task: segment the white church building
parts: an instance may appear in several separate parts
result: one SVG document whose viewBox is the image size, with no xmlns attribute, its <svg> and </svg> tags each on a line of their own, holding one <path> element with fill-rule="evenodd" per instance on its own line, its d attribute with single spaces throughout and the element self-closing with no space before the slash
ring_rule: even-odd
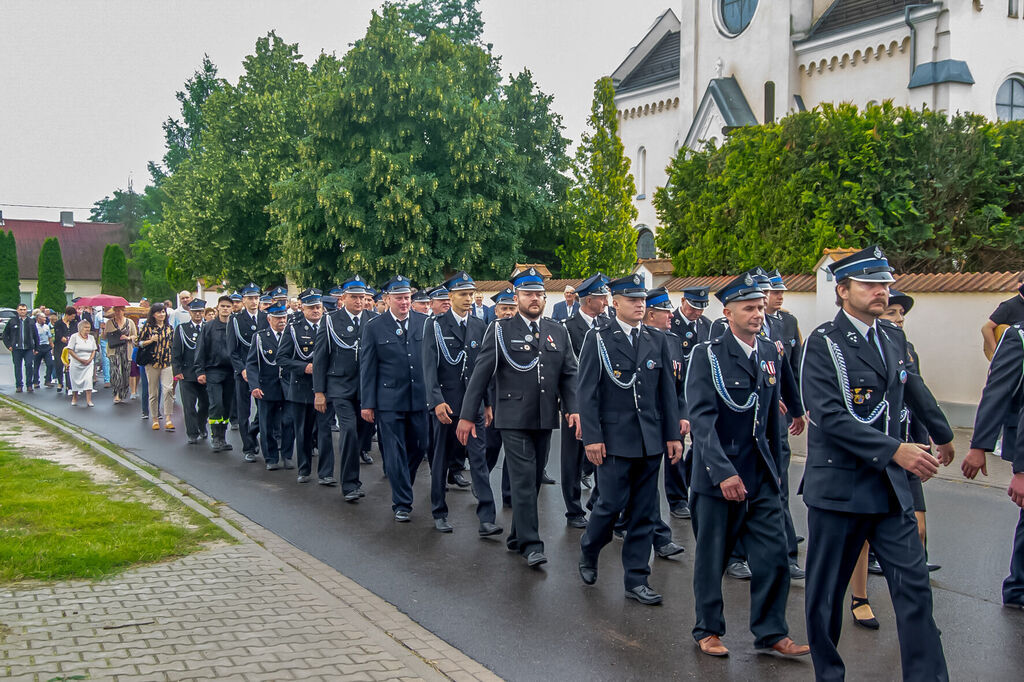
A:
<svg viewBox="0 0 1024 682">
<path fill-rule="evenodd" d="M 705 141 L 722 139 L 732 128 L 774 121 L 790 112 L 813 108 L 822 102 L 851 102 L 859 106 L 890 100 L 899 105 L 950 112 L 973 111 L 991 119 L 1024 120 L 1024 0 L 681 0 L 675 11 L 667 9 L 613 73 L 621 138 L 637 185 L 638 257 L 655 257 L 654 236 L 658 223 L 653 201 L 654 190 L 667 182 L 666 168 L 681 147 L 695 150 Z"/>
</svg>

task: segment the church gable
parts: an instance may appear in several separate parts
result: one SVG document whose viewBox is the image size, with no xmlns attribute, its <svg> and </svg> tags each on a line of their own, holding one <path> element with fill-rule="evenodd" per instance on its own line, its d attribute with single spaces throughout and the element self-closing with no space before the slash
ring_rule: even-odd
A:
<svg viewBox="0 0 1024 682">
<path fill-rule="evenodd" d="M 678 82 L 680 65 L 680 31 L 666 33 L 657 44 L 643 59 L 636 68 L 629 73 L 618 85 L 616 89 L 617 93 L 622 93 L 648 86 L 666 82 Z"/>
</svg>

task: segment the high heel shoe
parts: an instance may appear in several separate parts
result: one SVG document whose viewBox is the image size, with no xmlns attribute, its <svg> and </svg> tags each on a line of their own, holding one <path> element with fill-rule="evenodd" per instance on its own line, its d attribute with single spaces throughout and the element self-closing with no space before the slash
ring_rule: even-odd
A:
<svg viewBox="0 0 1024 682">
<path fill-rule="evenodd" d="M 869 600 L 866 598 L 859 598 L 851 595 L 851 605 L 850 609 L 854 619 L 855 623 L 863 627 L 874 630 L 878 630 L 880 626 L 879 622 L 874 616 L 862 619 L 857 617 L 855 613 L 856 609 L 862 606 L 866 606 L 870 608 Z"/>
</svg>

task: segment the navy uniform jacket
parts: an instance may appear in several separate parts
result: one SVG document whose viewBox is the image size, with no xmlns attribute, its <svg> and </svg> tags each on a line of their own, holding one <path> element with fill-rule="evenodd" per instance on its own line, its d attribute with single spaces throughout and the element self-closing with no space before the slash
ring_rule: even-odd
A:
<svg viewBox="0 0 1024 682">
<path fill-rule="evenodd" d="M 1024 442 L 1020 439 L 1024 431 L 1024 360 L 1024 323 L 1018 323 L 1011 326 L 1002 336 L 991 361 L 985 386 L 977 410 L 971 447 L 989 451 L 993 450 L 1001 432 L 1003 433 L 1002 458 L 1011 462 L 1014 474 L 1024 472 Z"/>
<path fill-rule="evenodd" d="M 39 339 L 34 317 L 28 316 L 26 318 L 14 317 L 9 320 L 3 331 L 3 343 L 8 349 L 29 350 L 35 350 L 39 343 Z"/>
<path fill-rule="evenodd" d="M 920 420 L 914 418 L 909 409 L 905 409 L 905 419 L 902 426 L 901 439 L 907 442 L 922 444 L 929 444 L 930 438 L 927 429 Z M 912 343 L 907 342 L 909 360 L 918 368 L 920 374 L 920 363 L 918 355 Z"/>
<path fill-rule="evenodd" d="M 279 343 L 272 329 L 266 328 L 255 334 L 247 356 L 245 368 L 248 384 L 251 391 L 261 389 L 264 395 L 263 400 L 274 401 L 285 401 L 286 398 L 281 378 L 280 368 L 277 362 L 279 354 Z M 282 331 L 282 341 L 286 332 Z"/>
<path fill-rule="evenodd" d="M 801 392 L 809 417 L 808 452 L 802 488 L 805 503 L 809 506 L 840 512 L 864 514 L 890 512 L 890 497 L 893 493 L 904 510 L 913 509 L 906 471 L 891 460 L 900 444 L 901 413 L 905 403 L 940 445 L 952 441 L 953 435 L 946 419 L 909 356 L 906 338 L 901 329 L 883 319 L 875 322 L 885 357 L 885 365 L 841 310 L 833 321 L 822 324 L 806 339 L 801 372 Z M 869 416 L 884 400 L 888 400 L 888 422 L 884 407 L 875 423 L 866 424 L 859 420 Z M 844 373 L 849 383 L 849 391 L 839 384 Z"/>
<path fill-rule="evenodd" d="M 680 340 L 676 334 L 671 331 L 659 329 L 645 325 L 645 328 L 653 334 L 659 334 L 665 337 L 668 346 L 677 398 L 677 406 L 679 419 L 688 419 L 685 404 L 685 384 L 686 362 L 683 356 Z"/>
<path fill-rule="evenodd" d="M 484 321 L 469 315 L 463 330 L 450 310 L 439 317 L 427 319 L 422 346 L 422 360 L 428 409 L 432 410 L 441 403 L 447 403 L 455 416 L 461 413 L 467 385 L 474 369 L 486 328 Z M 449 362 L 440 346 L 443 343 L 451 360 L 458 359 L 461 352 L 466 354 L 454 365 Z M 478 412 L 480 408 L 479 402 L 476 407 Z"/>
<path fill-rule="evenodd" d="M 350 314 L 344 307 L 323 316 L 315 341 L 313 359 L 313 392 L 324 393 L 329 400 L 338 399 L 354 400 L 358 397 L 359 379 L 358 347 L 362 328 L 368 320 L 366 313 L 362 312 L 357 316 L 358 326 L 354 325 Z"/>
<path fill-rule="evenodd" d="M 573 353 L 578 362 L 581 353 L 585 337 L 591 329 L 590 325 L 578 311 L 569 318 L 562 322 L 568 333 Z M 601 326 L 609 321 L 609 317 L 602 313 L 595 320 L 597 326 Z"/>
<path fill-rule="evenodd" d="M 423 376 L 422 353 L 423 332 L 427 315 L 410 310 L 406 326 L 406 331 L 400 334 L 401 328 L 398 322 L 390 312 L 375 317 L 364 325 L 360 343 L 359 363 L 360 371 L 360 408 L 401 412 L 420 411 L 427 409 L 427 401 Z"/>
<path fill-rule="evenodd" d="M 786 310 L 779 310 L 777 313 L 768 317 L 784 346 L 786 359 L 792 370 L 794 376 L 799 382 L 799 368 L 802 346 L 802 341 L 797 318 Z"/>
<path fill-rule="evenodd" d="M 670 329 L 679 339 L 682 354 L 684 361 L 688 360 L 693 350 L 697 345 L 710 339 L 712 323 L 706 316 L 702 315 L 695 321 L 691 322 L 682 315 L 677 308 L 672 314 Z"/>
<path fill-rule="evenodd" d="M 199 339 L 195 353 L 194 364 L 196 376 L 206 374 L 209 380 L 217 381 L 229 377 L 234 371 L 228 351 L 227 340 L 228 324 L 216 319 L 203 323 L 200 330 Z"/>
<path fill-rule="evenodd" d="M 253 336 L 258 328 L 258 320 L 244 309 L 241 311 L 233 314 L 230 319 L 227 339 L 229 355 L 236 375 L 240 376 L 242 371 L 245 367 Z"/>
<path fill-rule="evenodd" d="M 495 413 L 493 425 L 496 429 L 552 430 L 560 427 L 559 399 L 565 414 L 577 413 L 576 384 L 577 362 L 569 346 L 568 332 L 562 325 L 550 318 L 543 317 L 538 320 L 539 338 L 526 339 L 531 333 L 523 317 L 518 314 L 508 319 L 496 320 L 487 328 L 473 374 L 468 385 L 460 418 L 473 421 L 493 375 L 495 380 L 493 405 Z M 521 367 L 528 366 L 539 357 L 537 365 L 524 373 L 509 364 L 510 360 Z M 508 355 L 499 348 L 498 329 Z"/>
<path fill-rule="evenodd" d="M 195 382 L 197 378 L 195 363 L 195 355 L 201 327 L 190 321 L 177 325 L 173 332 L 171 351 L 172 363 L 172 371 L 174 376 L 183 375 L 183 380 Z"/>
<path fill-rule="evenodd" d="M 278 352 L 278 362 L 282 371 L 282 380 L 286 383 L 285 395 L 290 402 L 313 404 L 314 400 L 312 375 L 305 373 L 305 368 L 313 359 L 316 331 L 313 325 L 303 315 L 301 319 L 287 325 L 283 333 Z M 322 318 L 319 325 L 323 325 Z"/>
<path fill-rule="evenodd" d="M 693 436 L 693 463 L 691 487 L 697 493 L 722 497 L 719 485 L 729 477 L 739 474 L 750 496 L 755 495 L 760 485 L 763 470 L 767 470 L 777 493 L 781 490 L 779 480 L 779 459 L 781 451 L 781 413 L 778 406 L 781 383 L 778 379 L 780 359 L 776 346 L 759 335 L 756 337 L 758 366 L 755 370 L 752 362 L 738 346 L 739 342 L 728 328 L 721 336 L 704 343 L 696 348 L 688 364 L 686 383 L 686 403 Z M 757 403 L 745 411 L 735 411 L 719 395 L 714 378 L 709 351 L 719 364 L 722 387 L 733 403 L 741 406 L 746 404 L 751 394 L 756 393 Z M 761 368 L 775 367 L 776 382 L 772 383 L 770 371 Z"/>
<path fill-rule="evenodd" d="M 666 441 L 681 440 L 676 389 L 667 337 L 660 333 L 653 333 L 641 325 L 635 348 L 617 321 L 609 321 L 586 336 L 579 361 L 577 391 L 584 446 L 604 442 L 607 454 L 622 457 L 656 456 L 664 453 Z M 599 340 L 603 342 L 612 374 L 618 381 L 627 383 L 637 376 L 632 388 L 623 388 L 614 382 L 599 351 Z"/>
</svg>

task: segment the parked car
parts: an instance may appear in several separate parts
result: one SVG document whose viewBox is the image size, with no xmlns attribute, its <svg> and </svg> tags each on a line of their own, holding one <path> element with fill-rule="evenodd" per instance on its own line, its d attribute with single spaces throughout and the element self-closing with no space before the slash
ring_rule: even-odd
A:
<svg viewBox="0 0 1024 682">
<path fill-rule="evenodd" d="M 17 316 L 17 310 L 10 308 L 0 307 L 0 333 L 1 335 L 9 320 Z"/>
</svg>

